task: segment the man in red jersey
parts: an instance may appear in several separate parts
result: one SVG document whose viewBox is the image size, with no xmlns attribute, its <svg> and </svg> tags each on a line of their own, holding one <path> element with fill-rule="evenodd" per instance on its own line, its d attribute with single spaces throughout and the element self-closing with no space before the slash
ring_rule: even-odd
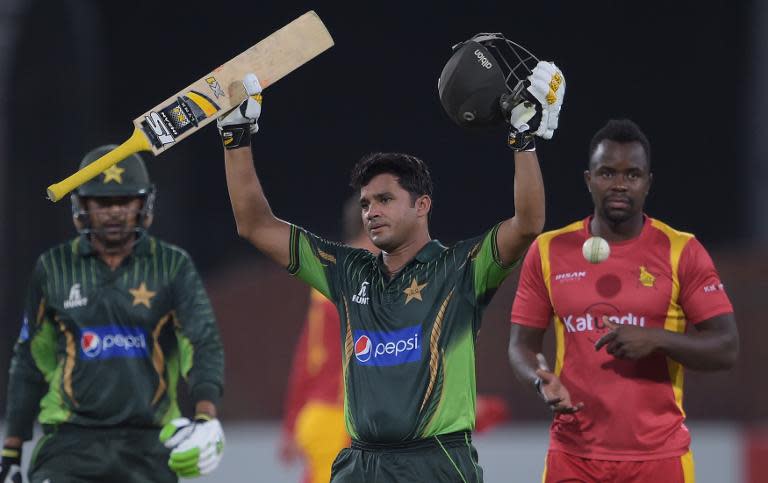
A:
<svg viewBox="0 0 768 483">
<path fill-rule="evenodd" d="M 636 124 L 629 120 L 612 120 L 596 133 L 591 142 L 589 168 L 583 175 L 594 202 L 594 213 L 588 218 L 540 235 L 526 254 L 511 315 L 510 359 L 517 376 L 535 388 L 554 412 L 543 482 L 642 482 L 689 483 L 694 481 L 693 462 L 683 406 L 683 367 L 704 372 L 731 368 L 738 356 L 738 336 L 731 304 L 708 253 L 692 234 L 680 232 L 644 214 L 643 207 L 652 182 L 649 141 Z M 600 236 L 610 244 L 610 256 L 603 263 L 591 264 L 582 256 L 582 245 L 589 236 Z M 552 320 L 556 336 L 556 366 L 552 373 L 541 355 L 543 337 Z"/>
</svg>

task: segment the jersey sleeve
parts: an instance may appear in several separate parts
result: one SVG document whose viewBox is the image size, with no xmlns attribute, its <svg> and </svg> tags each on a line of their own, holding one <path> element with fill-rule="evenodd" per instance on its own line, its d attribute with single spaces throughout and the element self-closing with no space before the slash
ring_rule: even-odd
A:
<svg viewBox="0 0 768 483">
<path fill-rule="evenodd" d="M 15 346 L 9 374 L 6 414 L 6 436 L 13 436 L 28 440 L 32 438 L 34 421 L 40 407 L 40 400 L 47 391 L 48 383 L 57 367 L 57 336 L 51 320 L 47 316 L 44 289 L 46 276 L 42 256 L 36 266 L 26 294 L 23 319 L 20 333 Z"/>
<path fill-rule="evenodd" d="M 548 292 L 543 276 L 538 239 L 530 247 L 523 262 L 518 285 L 511 313 L 511 322 L 529 327 L 546 329 L 551 321 L 553 311 Z"/>
<path fill-rule="evenodd" d="M 177 336 L 181 359 L 182 373 L 187 382 L 193 402 L 207 400 L 217 404 L 223 390 L 224 356 L 223 347 L 213 311 L 207 294 L 200 277 L 189 255 L 183 252 L 184 257 L 179 270 L 173 281 L 174 298 L 177 321 Z"/>
<path fill-rule="evenodd" d="M 294 275 L 314 288 L 334 303 L 338 302 L 338 295 L 341 289 L 340 273 L 343 269 L 345 259 L 350 253 L 364 251 L 326 240 L 292 224 L 290 240 L 290 261 L 287 268 L 290 274 Z"/>
<path fill-rule="evenodd" d="M 501 284 L 514 269 L 518 262 L 504 266 L 499 255 L 496 239 L 500 225 L 496 225 L 484 235 L 479 238 L 470 253 L 470 262 L 472 266 L 473 283 L 475 300 L 482 306 L 486 306 L 490 301 L 492 297 Z"/>
<path fill-rule="evenodd" d="M 706 250 L 696 238 L 692 238 L 686 245 L 681 256 L 679 270 L 680 291 L 679 302 L 689 323 L 695 324 L 719 315 L 733 312 L 733 308 L 711 258 Z"/>
</svg>

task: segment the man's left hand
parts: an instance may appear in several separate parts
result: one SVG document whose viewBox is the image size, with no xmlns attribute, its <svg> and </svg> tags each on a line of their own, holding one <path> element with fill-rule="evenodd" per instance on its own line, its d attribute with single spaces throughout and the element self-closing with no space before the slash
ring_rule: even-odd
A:
<svg viewBox="0 0 768 483">
<path fill-rule="evenodd" d="M 192 478 L 210 473 L 218 466 L 222 458 L 225 441 L 222 427 L 217 419 L 207 419 L 198 417 L 193 422 L 186 418 L 177 418 L 166 425 L 161 431 L 160 440 L 168 448 L 172 449 L 168 466 L 182 478 Z"/>
<path fill-rule="evenodd" d="M 658 346 L 658 341 L 659 329 L 652 329 L 633 326 L 616 324 L 610 321 L 604 315 L 603 323 L 610 331 L 601 337 L 595 344 L 595 350 L 598 351 L 604 346 L 606 346 L 606 352 L 618 358 L 623 359 L 637 360 L 645 357 L 657 350 Z"/>
<path fill-rule="evenodd" d="M 546 139 L 551 139 L 559 123 L 559 116 L 562 106 L 565 93 L 565 79 L 563 73 L 553 62 L 539 61 L 527 78 L 528 84 L 525 100 L 516 105 L 511 111 L 509 121 L 512 127 L 508 140 L 509 147 L 516 151 L 535 150 L 534 136 Z"/>
<path fill-rule="evenodd" d="M 539 124 L 534 134 L 545 139 L 551 139 L 558 126 L 560 113 L 565 93 L 565 79 L 561 70 L 553 62 L 539 61 L 528 78 L 530 84 L 526 89 L 538 102 L 541 115 Z"/>
</svg>

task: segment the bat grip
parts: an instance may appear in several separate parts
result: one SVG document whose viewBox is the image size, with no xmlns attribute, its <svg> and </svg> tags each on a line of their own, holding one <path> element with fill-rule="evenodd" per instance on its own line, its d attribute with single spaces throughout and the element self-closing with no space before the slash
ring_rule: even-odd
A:
<svg viewBox="0 0 768 483">
<path fill-rule="evenodd" d="M 152 150 L 148 141 L 138 128 L 135 128 L 130 138 L 113 150 L 61 181 L 50 185 L 47 189 L 47 196 L 49 200 L 56 202 L 72 191 L 100 174 L 107 169 L 133 154 L 145 150 Z"/>
</svg>

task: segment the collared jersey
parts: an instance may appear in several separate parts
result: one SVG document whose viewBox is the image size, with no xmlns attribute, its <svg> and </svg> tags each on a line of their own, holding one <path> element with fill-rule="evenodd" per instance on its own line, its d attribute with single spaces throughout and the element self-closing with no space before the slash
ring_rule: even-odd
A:
<svg viewBox="0 0 768 483">
<path fill-rule="evenodd" d="M 368 251 L 332 243 L 294 226 L 291 231 L 289 272 L 307 282 L 336 304 L 341 323 L 342 364 L 345 388 L 345 415 L 347 430 L 353 438 L 364 442 L 387 443 L 399 442 L 474 428 L 475 415 L 475 342 L 484 308 L 512 267 L 502 267 L 496 249 L 497 226 L 480 237 L 460 242 L 448 249 L 435 240 L 426 244 L 406 266 L 391 279 L 386 274 L 381 256 L 375 257 Z"/>
<path fill-rule="evenodd" d="M 188 254 L 177 247 L 148 236 L 140 239 L 130 256 L 113 272 L 98 256 L 84 236 L 49 249 L 38 258 L 27 295 L 24 321 L 11 366 L 6 419 L 6 434 L 29 438 L 36 413 L 41 424 L 55 425 L 66 422 L 83 426 L 127 426 L 156 427 L 179 415 L 176 386 L 180 376 L 186 378 L 194 400 L 218 400 L 223 385 L 223 351 L 211 306 L 199 276 Z"/>
<path fill-rule="evenodd" d="M 677 231 L 657 220 L 646 217 L 641 234 L 633 240 L 610 243 L 610 257 L 600 264 L 589 264 L 582 255 L 582 245 L 589 236 L 589 218 L 539 236 L 526 255 L 511 316 L 512 323 L 544 329 L 553 321 L 556 335 L 556 372 L 569 391 L 573 402 L 584 402 L 584 409 L 574 414 L 557 414 L 552 424 L 550 448 L 586 458 L 610 460 L 648 460 L 679 456 L 689 451 L 690 437 L 684 422 L 682 365 L 658 352 L 636 361 L 617 359 L 603 350 L 595 351 L 594 344 L 608 330 L 602 321 L 605 316 L 614 323 L 684 333 L 691 325 L 733 311 L 710 256 L 693 235 Z"/>
</svg>

